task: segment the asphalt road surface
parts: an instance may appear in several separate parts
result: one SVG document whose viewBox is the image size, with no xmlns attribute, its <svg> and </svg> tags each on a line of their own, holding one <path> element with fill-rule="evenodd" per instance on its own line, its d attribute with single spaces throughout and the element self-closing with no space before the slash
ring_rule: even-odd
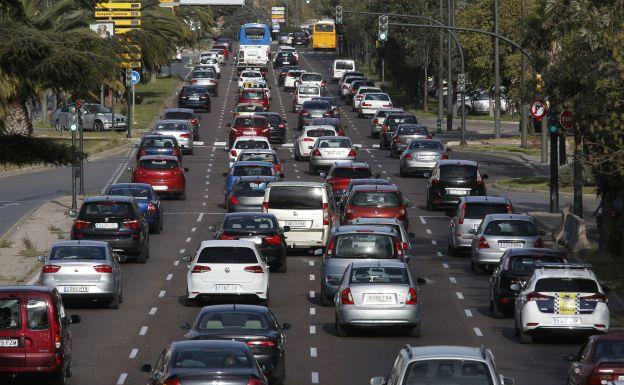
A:
<svg viewBox="0 0 624 385">
<path fill-rule="evenodd" d="M 416 234 L 414 241 L 415 254 L 410 263 L 413 276 L 428 278 L 429 284 L 423 287 L 423 336 L 418 338 L 389 333 L 365 333 L 343 339 L 335 335 L 333 308 L 321 307 L 318 298 L 320 287 L 320 258 L 306 254 L 290 254 L 287 274 L 271 274 L 271 307 L 281 322 L 290 322 L 294 327 L 287 332 L 287 384 L 328 384 L 337 385 L 368 384 L 370 376 L 387 375 L 398 350 L 404 345 L 450 344 L 478 346 L 482 344 L 493 350 L 502 374 L 514 378 L 519 385 L 565 383 L 567 365 L 562 359 L 563 353 L 576 352 L 580 340 L 552 340 L 524 346 L 514 335 L 511 319 L 494 319 L 488 312 L 488 277 L 471 274 L 467 258 L 452 258 L 447 255 L 448 218 L 441 212 L 425 211 L 425 178 L 398 178 L 398 161 L 389 157 L 387 152 L 372 148 L 378 142 L 368 137 L 370 121 L 358 118 L 348 108 L 342 117 L 348 125 L 348 135 L 363 148 L 358 153 L 358 160 L 368 162 L 374 170 L 391 179 L 415 205 L 410 211 L 410 230 Z M 222 174 L 227 168 L 227 127 L 235 104 L 236 82 L 231 80 L 234 68 L 230 64 L 225 67 L 220 83 L 219 97 L 213 99 L 212 114 L 203 114 L 200 131 L 201 146 L 195 146 L 195 155 L 185 157 L 184 166 L 190 168 L 187 178 L 187 201 L 168 200 L 164 202 L 165 217 L 163 234 L 150 236 L 151 257 L 145 265 L 124 263 L 124 301 L 118 310 L 90 308 L 71 308 L 68 313 L 82 315 L 82 323 L 72 326 L 74 349 L 74 375 L 68 382 L 75 385 L 145 384 L 147 376 L 138 370 L 141 363 L 153 363 L 167 343 L 182 338 L 184 332 L 177 327 L 181 321 L 193 321 L 200 308 L 181 305 L 185 292 L 187 265 L 178 261 L 182 255 L 194 252 L 202 240 L 213 239 L 208 227 L 219 222 L 225 212 L 222 207 L 224 182 Z M 21 184 L 17 186 L 30 201 L 44 200 L 69 191 L 56 170 L 20 176 Z M 451 156 L 479 160 L 492 179 L 535 174 L 534 167 L 513 160 L 484 154 L 475 155 L 456 151 Z M 298 134 L 290 93 L 279 92 L 274 75 L 270 73 L 269 80 L 273 90 L 272 110 L 285 115 L 290 126 L 288 134 L 290 144 Z M 292 147 L 278 145 L 278 152 L 285 165 L 286 179 L 319 182 L 321 177 L 307 175 L 308 164 L 295 161 Z M 88 172 L 94 175 L 88 185 L 96 189 L 105 184 L 127 159 L 116 158 L 89 165 Z M 301 55 L 300 65 L 306 69 L 325 73 L 333 58 L 333 54 L 308 52 Z M 520 194 L 511 198 L 518 209 L 534 209 L 548 204 L 545 195 Z M 0 199 L 18 196 L 3 179 L 0 188 Z M 130 181 L 127 170 L 120 175 L 119 181 Z M 337 86 L 330 83 L 329 90 L 335 94 Z"/>
</svg>

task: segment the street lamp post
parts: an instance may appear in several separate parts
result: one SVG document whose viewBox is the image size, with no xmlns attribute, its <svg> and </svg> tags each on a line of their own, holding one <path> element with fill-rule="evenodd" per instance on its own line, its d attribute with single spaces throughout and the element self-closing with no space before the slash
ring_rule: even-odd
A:
<svg viewBox="0 0 624 385">
<path fill-rule="evenodd" d="M 454 108 L 453 87 L 452 80 L 453 82 L 452 54 L 452 44 L 450 36 L 447 40 L 447 56 L 448 54 L 447 71 L 448 75 L 447 84 L 447 131 L 452 131 L 453 112 Z M 447 25 L 452 27 L 454 22 L 454 4 L 453 0 L 447 0 L 447 8 L 448 14 Z"/>
<path fill-rule="evenodd" d="M 495 99 L 495 109 L 494 113 L 495 115 L 494 134 L 496 139 L 500 138 L 501 134 L 500 121 L 500 110 L 501 106 L 500 93 L 500 62 L 499 41 L 498 37 L 495 37 L 494 42 L 494 49 L 495 83 L 494 95 Z M 494 32 L 497 36 L 499 33 L 499 0 L 494 0 Z"/>
<path fill-rule="evenodd" d="M 441 30 L 439 34 L 439 57 L 438 59 L 439 63 L 438 82 L 437 86 L 438 96 L 438 117 L 437 122 L 436 131 L 439 135 L 442 131 L 443 109 L 444 109 L 443 100 L 443 90 L 444 68 L 444 42 L 443 31 Z M 443 0 L 439 0 L 440 14 L 440 20 L 442 20 L 444 16 Z"/>
</svg>

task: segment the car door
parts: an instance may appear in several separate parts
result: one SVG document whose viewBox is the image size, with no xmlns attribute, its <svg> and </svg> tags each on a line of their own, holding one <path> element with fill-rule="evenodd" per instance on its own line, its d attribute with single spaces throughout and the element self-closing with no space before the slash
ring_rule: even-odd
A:
<svg viewBox="0 0 624 385">
<path fill-rule="evenodd" d="M 81 110 L 82 112 L 82 117 L 83 130 L 93 130 L 94 126 L 94 120 L 96 113 L 96 108 L 98 108 L 94 105 L 89 105 L 87 106 L 83 106 Z"/>
<path fill-rule="evenodd" d="M 575 359 L 575 361 L 571 362 L 568 371 L 568 383 L 571 385 L 579 385 L 582 383 L 582 379 L 586 377 L 589 373 L 586 373 L 586 371 L 592 372 L 590 371 L 593 369 L 591 365 L 587 365 L 589 356 L 592 349 L 592 341 L 588 340 L 581 348 L 578 355 Z"/>
<path fill-rule="evenodd" d="M 48 301 L 42 296 L 35 295 L 25 299 L 26 305 L 26 337 L 27 343 L 26 362 L 26 366 L 31 367 L 47 367 L 51 366 L 50 357 L 54 350 L 53 333 L 53 329 L 57 327 L 61 329 L 61 326 L 56 324 L 52 320 L 55 315 L 51 310 Z"/>
<path fill-rule="evenodd" d="M 149 377 L 148 384 L 153 385 L 162 385 L 167 375 L 167 364 L 170 357 L 170 348 L 168 347 L 164 349 L 157 361 L 152 370 Z"/>
</svg>

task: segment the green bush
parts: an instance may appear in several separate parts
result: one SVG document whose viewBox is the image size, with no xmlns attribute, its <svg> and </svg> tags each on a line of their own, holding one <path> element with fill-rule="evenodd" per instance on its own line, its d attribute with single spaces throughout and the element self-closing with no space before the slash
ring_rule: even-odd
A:
<svg viewBox="0 0 624 385">
<path fill-rule="evenodd" d="M 60 143 L 56 143 L 50 140 L 46 139 L 16 135 L 10 135 L 4 136 L 0 135 L 0 164 L 21 166 L 44 163 L 43 164 L 59 166 L 71 164 L 72 159 L 70 146 Z"/>
<path fill-rule="evenodd" d="M 559 170 L 559 187 L 573 187 L 574 179 L 573 164 L 567 164 L 560 167 Z M 583 175 L 583 185 L 587 187 L 596 187 L 596 182 L 593 174 L 588 166 L 584 164 L 582 173 Z"/>
</svg>

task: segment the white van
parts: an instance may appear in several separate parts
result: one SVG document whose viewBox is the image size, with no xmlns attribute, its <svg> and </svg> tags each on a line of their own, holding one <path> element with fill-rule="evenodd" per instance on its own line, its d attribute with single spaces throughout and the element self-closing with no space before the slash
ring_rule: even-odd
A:
<svg viewBox="0 0 624 385">
<path fill-rule="evenodd" d="M 315 98 L 323 96 L 322 91 L 320 86 L 314 85 L 301 85 L 297 87 L 297 88 L 293 96 L 293 112 L 298 112 L 305 101 L 311 100 Z"/>
<path fill-rule="evenodd" d="M 345 72 L 350 71 L 355 71 L 355 64 L 354 60 L 336 59 L 338 60 L 334 60 L 332 68 L 329 69 L 332 73 L 332 81 L 336 82 L 340 79 Z"/>
<path fill-rule="evenodd" d="M 291 248 L 320 248 L 325 247 L 330 235 L 332 228 L 339 225 L 339 218 L 330 184 L 318 182 L 273 182 L 266 188 L 262 206 L 263 212 L 275 215 L 281 227 L 290 226 L 290 231 L 285 233 L 287 246 Z"/>
</svg>

